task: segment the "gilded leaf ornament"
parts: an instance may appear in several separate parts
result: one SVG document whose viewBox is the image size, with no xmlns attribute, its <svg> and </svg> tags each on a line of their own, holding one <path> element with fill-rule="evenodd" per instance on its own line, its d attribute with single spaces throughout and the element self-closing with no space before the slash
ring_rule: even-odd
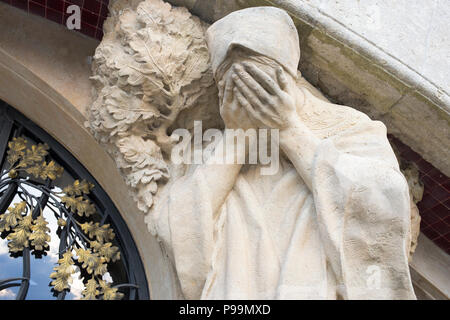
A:
<svg viewBox="0 0 450 320">
<path fill-rule="evenodd" d="M 115 234 L 110 225 L 91 220 L 96 214 L 96 206 L 89 200 L 89 195 L 94 186 L 91 182 L 83 180 L 76 180 L 71 184 L 61 189 L 50 187 L 48 181 L 55 181 L 63 175 L 64 169 L 53 160 L 47 161 L 49 154 L 49 147 L 45 144 L 32 144 L 23 137 L 15 137 L 8 143 L 7 160 L 9 167 L 1 172 L 0 186 L 16 188 L 20 191 L 22 201 L 14 201 L 7 210 L 0 215 L 0 236 L 8 241 L 8 249 L 11 254 L 20 255 L 26 250 L 30 250 L 37 255 L 46 254 L 48 250 L 51 239 L 49 223 L 46 217 L 46 207 L 55 215 L 58 228 L 58 236 L 66 232 L 68 245 L 59 255 L 57 263 L 49 277 L 51 280 L 50 284 L 55 292 L 70 291 L 75 273 L 79 270 L 84 277 L 83 299 L 97 299 L 114 300 L 123 298 L 123 294 L 102 278 L 108 273 L 108 264 L 120 260 L 120 249 L 113 244 Z M 31 192 L 27 191 L 26 187 L 31 185 L 31 177 L 41 182 L 34 185 L 35 193 L 45 194 L 45 201 Z"/>
</svg>

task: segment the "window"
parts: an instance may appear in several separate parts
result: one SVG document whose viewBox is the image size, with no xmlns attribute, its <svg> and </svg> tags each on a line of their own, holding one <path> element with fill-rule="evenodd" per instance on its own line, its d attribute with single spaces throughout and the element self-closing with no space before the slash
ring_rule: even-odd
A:
<svg viewBox="0 0 450 320">
<path fill-rule="evenodd" d="M 0 299 L 132 299 L 149 299 L 149 294 L 143 266 L 131 235 L 115 206 L 95 180 L 73 156 L 45 132 L 12 108 L 0 101 L 0 287 Z"/>
</svg>

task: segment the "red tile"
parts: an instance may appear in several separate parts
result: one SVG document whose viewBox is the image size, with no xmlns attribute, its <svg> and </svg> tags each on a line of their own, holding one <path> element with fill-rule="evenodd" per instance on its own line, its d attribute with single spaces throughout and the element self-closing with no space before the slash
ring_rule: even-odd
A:
<svg viewBox="0 0 450 320">
<path fill-rule="evenodd" d="M 444 222 L 448 224 L 446 225 L 449 225 L 450 227 L 450 215 L 448 215 L 448 216 L 444 218 Z"/>
<path fill-rule="evenodd" d="M 432 178 L 427 175 L 423 174 L 420 175 L 420 180 L 424 185 L 425 189 L 428 190 L 432 188 L 437 184 Z"/>
<path fill-rule="evenodd" d="M 440 237 L 439 233 L 432 228 L 430 227 L 429 227 L 422 230 L 421 230 L 423 234 L 424 234 L 431 240 L 432 240 L 436 239 Z"/>
<path fill-rule="evenodd" d="M 398 154 L 399 152 L 400 157 L 404 158 L 405 157 L 404 154 L 408 154 L 413 151 L 406 145 L 397 143 L 395 145 L 397 149 Z"/>
<path fill-rule="evenodd" d="M 443 201 L 444 206 L 445 206 L 450 209 L 450 199 L 448 201 L 447 199 L 444 203 Z"/>
<path fill-rule="evenodd" d="M 16 7 L 24 10 L 28 11 L 28 1 L 26 0 L 11 0 L 11 4 Z"/>
<path fill-rule="evenodd" d="M 443 237 L 448 241 L 448 242 L 450 246 L 450 232 L 448 233 Z"/>
<path fill-rule="evenodd" d="M 53 10 L 49 8 L 47 8 L 46 11 L 46 15 L 47 19 L 51 20 L 60 24 L 64 23 L 63 22 L 63 16 L 62 12 L 60 12 Z"/>
<path fill-rule="evenodd" d="M 436 185 L 430 190 L 429 191 L 432 196 L 440 202 L 443 202 L 450 198 L 450 193 L 444 188 L 440 185 Z"/>
<path fill-rule="evenodd" d="M 445 206 L 442 204 L 440 204 L 435 207 L 431 208 L 432 209 L 428 210 L 437 216 L 442 220 L 449 216 L 450 216 L 450 209 L 449 209 Z"/>
<path fill-rule="evenodd" d="M 442 221 L 438 221 L 430 226 L 432 228 L 442 236 L 450 232 L 450 228 L 446 223 Z"/>
<path fill-rule="evenodd" d="M 90 1 L 85 1 L 83 9 L 85 9 L 97 14 L 101 13 L 100 12 L 101 7 L 101 3 L 96 0 L 88 0 Z"/>
<path fill-rule="evenodd" d="M 401 148 L 405 147 L 406 145 L 403 143 L 397 138 L 391 134 L 387 134 L 387 136 L 390 142 L 396 145 L 396 147 Z"/>
<path fill-rule="evenodd" d="M 84 0 L 66 0 L 66 2 L 80 6 L 80 8 L 82 8 L 84 3 Z M 88 1 L 90 0 L 86 0 Z"/>
<path fill-rule="evenodd" d="M 420 171 L 420 172 L 425 173 L 429 172 L 430 170 L 434 168 L 430 163 L 423 159 L 421 159 L 416 163 Z"/>
<path fill-rule="evenodd" d="M 408 150 L 407 150 L 402 153 L 401 152 L 401 157 L 407 160 L 415 162 L 421 159 L 420 155 L 412 150 L 412 149 Z"/>
<path fill-rule="evenodd" d="M 432 225 L 442 220 L 437 216 L 437 215 L 432 212 L 434 210 L 432 209 L 422 214 L 420 214 L 423 221 L 425 221 L 427 224 Z"/>
<path fill-rule="evenodd" d="M 426 191 L 424 194 L 422 199 L 417 205 L 421 213 L 430 209 L 434 207 L 440 203 L 437 200 L 431 196 L 431 194 Z"/>
<path fill-rule="evenodd" d="M 33 0 L 31 1 L 39 4 L 45 7 L 46 5 L 46 0 Z"/>
<path fill-rule="evenodd" d="M 41 5 L 30 1 L 29 4 L 29 11 L 30 13 L 38 15 L 43 17 L 47 16 L 45 14 L 45 7 Z"/>
<path fill-rule="evenodd" d="M 443 187 L 448 191 L 449 191 L 450 194 L 450 181 L 448 181 L 447 183 L 446 181 L 443 185 L 442 183 L 442 187 Z"/>
<path fill-rule="evenodd" d="M 73 4 L 68 2 L 66 1 L 68 0 L 64 1 L 64 6 L 63 11 L 64 15 L 67 15 L 68 14 L 67 9 L 68 7 L 73 5 Z M 72 12 L 72 10 L 70 14 L 74 14 Z"/>
<path fill-rule="evenodd" d="M 429 223 L 423 219 L 421 219 L 420 224 L 420 229 L 423 229 L 429 226 Z"/>
<path fill-rule="evenodd" d="M 429 176 L 435 181 L 440 184 L 441 184 L 445 183 L 449 181 L 449 178 L 447 177 L 437 169 L 436 168 L 432 168 L 427 174 Z"/>
<path fill-rule="evenodd" d="M 61 12 L 63 12 L 64 6 L 64 1 L 60 0 L 47 0 L 47 7 L 55 10 Z"/>
<path fill-rule="evenodd" d="M 91 37 L 95 37 L 96 33 L 96 28 L 82 21 L 81 24 L 81 28 L 80 32 L 86 35 Z"/>
<path fill-rule="evenodd" d="M 94 14 L 91 12 L 83 9 L 82 11 L 81 20 L 86 23 L 92 26 L 97 27 L 99 16 L 96 14 Z"/>
<path fill-rule="evenodd" d="M 444 238 L 443 237 L 433 240 L 433 242 L 443 249 L 445 250 L 448 246 L 448 241 Z"/>
</svg>

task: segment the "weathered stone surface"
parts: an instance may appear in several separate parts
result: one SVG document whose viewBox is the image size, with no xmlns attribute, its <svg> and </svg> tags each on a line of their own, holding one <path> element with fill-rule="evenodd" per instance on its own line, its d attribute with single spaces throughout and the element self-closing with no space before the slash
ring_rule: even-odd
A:
<svg viewBox="0 0 450 320">
<path fill-rule="evenodd" d="M 411 239 L 411 205 L 408 187 L 387 139 L 384 125 L 351 108 L 333 104 L 314 96 L 297 76 L 297 66 L 300 58 L 298 34 L 291 18 L 282 10 L 275 8 L 252 8 L 231 13 L 208 28 L 206 35 L 211 60 L 205 49 L 205 25 L 181 8 L 172 8 L 160 0 L 146 0 L 131 8 L 126 1 L 112 4 L 112 17 L 106 23 L 106 35 L 96 52 L 93 65 L 96 99 L 91 109 L 89 124 L 96 137 L 112 155 L 130 187 L 141 210 L 145 212 L 150 231 L 157 235 L 176 273 L 183 297 L 187 299 L 381 299 L 415 299 L 408 267 L 409 246 Z M 220 146 L 233 145 L 233 156 L 237 151 L 234 139 L 230 141 L 221 136 L 206 163 L 168 163 L 167 157 L 175 140 L 168 129 L 175 129 L 180 115 L 193 113 L 198 106 L 219 110 L 226 129 L 276 129 L 280 134 L 279 144 L 271 145 L 272 153 L 280 148 L 283 152 L 278 170 L 265 177 L 262 164 L 224 163 Z M 352 68 L 353 61 L 329 60 L 325 54 L 332 49 L 308 43 L 306 50 L 317 49 L 317 59 L 331 66 L 343 66 L 342 72 Z M 356 75 L 347 85 L 359 83 L 368 91 L 378 92 L 389 89 L 380 81 L 373 90 L 363 75 Z M 379 273 L 379 283 L 372 288 L 366 274 L 375 268 Z M 211 93 L 218 93 L 220 104 L 211 98 Z M 163 187 L 153 202 L 153 196 L 159 187 Z M 213 89 L 212 73 L 218 90 Z M 387 105 L 394 103 L 384 97 Z M 339 93 L 334 86 L 329 91 Z"/>
<path fill-rule="evenodd" d="M 447 156 L 450 144 L 450 135 L 448 131 L 450 121 L 449 68 L 441 65 L 441 61 L 449 61 L 449 43 L 446 28 L 450 10 L 444 1 L 435 1 L 433 5 L 424 5 L 422 1 L 399 1 L 394 4 L 390 1 L 380 1 L 375 5 L 354 1 L 245 0 L 219 1 L 191 0 L 188 7 L 193 13 L 198 14 L 207 21 L 212 22 L 232 11 L 251 6 L 276 6 L 287 10 L 294 20 L 301 40 L 302 54 L 300 69 L 307 80 L 322 90 L 332 101 L 353 107 L 364 112 L 373 118 L 385 121 L 389 132 L 393 133 L 447 175 L 450 175 L 450 157 Z M 395 106 L 400 100 L 409 102 L 407 124 L 400 115 L 389 115 L 390 111 L 394 113 L 401 109 Z M 168 0 L 182 6 L 187 1 L 179 0 Z M 417 131 L 409 131 L 411 127 L 424 129 Z M 423 117 L 423 113 L 439 115 Z M 402 10 L 407 7 L 411 8 L 411 12 Z M 406 14 L 398 18 L 400 11 Z M 440 125 L 436 127 L 436 118 Z"/>
<path fill-rule="evenodd" d="M 403 142 L 411 146 L 415 146 L 415 150 L 422 155 L 423 158 L 431 162 L 445 174 L 450 175 L 448 163 L 448 159 L 450 159 L 450 150 L 449 146 L 450 134 L 449 130 L 450 126 L 448 113 L 439 108 L 430 108 L 430 101 L 418 92 L 410 91 L 405 95 L 392 107 L 390 112 L 381 118 L 387 125 L 394 136 L 402 137 Z"/>
<path fill-rule="evenodd" d="M 157 191 L 157 182 L 169 179 L 169 174 L 163 152 L 167 155 L 175 141 L 170 138 L 167 131 L 178 118 L 179 113 L 196 105 L 203 105 L 202 98 L 207 97 L 207 90 L 215 92 L 204 35 L 207 25 L 189 13 L 186 8 L 174 8 L 169 4 L 159 0 L 145 1 L 116 1 L 110 5 L 110 16 L 104 26 L 105 35 L 94 56 L 93 63 L 93 75 L 95 100 L 90 110 L 90 118 L 88 124 L 94 135 L 113 156 L 127 183 L 130 187 L 140 210 L 147 213 L 153 203 L 153 196 Z"/>
</svg>

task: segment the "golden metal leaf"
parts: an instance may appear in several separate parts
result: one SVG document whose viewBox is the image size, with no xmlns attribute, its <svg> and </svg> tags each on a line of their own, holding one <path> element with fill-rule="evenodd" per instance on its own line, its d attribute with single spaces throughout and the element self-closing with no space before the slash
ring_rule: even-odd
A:
<svg viewBox="0 0 450 320">
<path fill-rule="evenodd" d="M 60 218 L 58 218 L 57 223 L 58 226 L 60 227 L 64 227 L 68 224 L 67 223 L 64 219 Z"/>
<path fill-rule="evenodd" d="M 101 256 L 105 258 L 107 262 L 111 262 L 110 261 L 114 262 L 118 260 L 120 260 L 120 253 L 118 247 L 112 245 L 112 243 L 108 242 L 107 243 L 103 243 L 96 241 L 91 241 L 90 244 L 91 244 L 91 248 L 93 248 L 94 252 L 98 252 Z"/>
<path fill-rule="evenodd" d="M 103 300 L 118 300 L 122 299 L 124 295 L 122 293 L 118 292 L 118 289 L 116 288 L 111 288 L 109 284 L 107 282 L 103 280 L 99 280 L 99 284 L 101 289 L 100 294 L 104 295 L 103 296 Z"/>
<path fill-rule="evenodd" d="M 45 162 L 35 164 L 34 166 L 31 166 L 25 169 L 27 173 L 32 175 L 37 178 L 40 178 L 44 180 L 49 179 L 54 180 L 61 176 L 63 173 L 64 169 L 56 164 L 54 161 L 50 161 L 48 164 L 44 161 Z"/>
<path fill-rule="evenodd" d="M 120 259 L 120 250 L 110 242 L 114 239 L 115 235 L 109 224 L 103 225 L 89 221 L 82 224 L 76 222 L 91 240 L 89 244 L 91 249 L 75 248 L 72 244 L 58 261 L 50 276 L 54 290 L 59 292 L 70 289 L 70 284 L 75 271 L 72 250 L 76 251 L 78 262 L 87 273 L 92 274 L 92 278 L 88 280 L 83 295 L 84 299 L 95 299 L 100 296 L 106 300 L 112 300 L 121 299 L 124 295 L 104 281 L 96 280 L 107 272 L 107 262 L 114 262 Z M 26 215 L 28 206 L 25 200 L 9 208 L 7 213 L 0 215 L 0 232 L 11 231 L 7 237 L 10 252 L 20 252 L 31 245 L 38 251 L 48 249 L 51 238 L 48 223 L 42 213 L 35 219 L 30 215 Z M 27 146 L 28 142 L 25 138 L 21 137 L 10 140 L 7 160 L 11 165 L 8 175 L 12 179 L 18 178 L 19 172 L 25 172 L 37 178 L 44 180 L 50 179 L 54 180 L 61 176 L 64 170 L 54 161 L 46 162 L 45 158 L 48 154 L 49 148 L 47 144 L 42 144 Z M 68 210 L 81 216 L 88 217 L 96 212 L 96 206 L 85 197 L 94 188 L 94 184 L 84 180 L 77 180 L 72 184 L 63 189 L 63 193 L 51 192 L 58 197 Z M 57 222 L 59 227 L 67 227 L 67 222 L 61 215 Z"/>
<path fill-rule="evenodd" d="M 7 161 L 12 165 L 14 164 L 25 155 L 24 151 L 26 148 L 27 141 L 22 137 L 14 137 L 8 144 L 9 150 L 8 148 L 7 155 Z"/>
<path fill-rule="evenodd" d="M 106 241 L 110 241 L 114 239 L 115 235 L 109 224 L 105 224 L 101 226 L 98 222 L 94 224 L 93 222 L 87 222 L 82 224 L 81 223 L 81 228 L 89 237 L 90 238 L 94 240 L 95 239 L 98 241 L 102 243 Z"/>
<path fill-rule="evenodd" d="M 96 296 L 100 294 L 99 290 L 97 289 L 98 287 L 97 281 L 93 278 L 89 279 L 91 280 L 88 280 L 84 290 L 82 292 L 83 296 L 82 300 L 96 300 Z"/>
<path fill-rule="evenodd" d="M 75 249 L 78 257 L 78 262 L 82 263 L 82 267 L 90 274 L 101 275 L 105 274 L 107 270 L 106 259 L 102 257 L 97 253 L 93 253 L 90 249 L 84 250 L 86 249 Z"/>
<path fill-rule="evenodd" d="M 56 272 L 50 273 L 50 278 L 55 279 L 51 283 L 55 290 L 60 292 L 66 289 L 70 289 L 69 283 L 72 283 L 72 275 L 75 271 L 73 266 L 74 262 L 72 258 L 72 252 L 68 251 L 64 253 L 62 258 L 58 260 L 58 266 L 52 269 Z"/>
<path fill-rule="evenodd" d="M 25 168 L 34 164 L 34 163 L 38 163 L 43 161 L 45 157 L 48 153 L 49 148 L 47 144 L 40 144 L 36 145 L 32 145 L 31 148 L 26 149 L 25 155 L 23 155 L 21 160 L 18 165 L 17 168 Z"/>
<path fill-rule="evenodd" d="M 25 213 L 26 209 L 26 203 L 27 202 L 24 201 L 14 204 L 14 208 L 10 207 L 8 208 L 8 212 L 2 215 L 0 215 L 0 232 L 9 231 L 17 225 L 18 221 L 22 219 L 22 214 Z"/>
<path fill-rule="evenodd" d="M 24 248 L 29 247 L 29 239 L 31 232 L 32 223 L 32 219 L 31 215 L 29 215 L 19 220 L 18 224 L 14 228 L 12 233 L 7 236 L 8 242 L 9 251 L 13 253 L 19 252 L 24 250 Z"/>
<path fill-rule="evenodd" d="M 7 153 L 8 155 L 7 160 L 12 166 L 18 162 L 20 162 L 11 169 L 8 174 L 10 178 L 15 179 L 18 175 L 18 171 L 23 170 L 37 178 L 54 180 L 62 175 L 63 171 L 63 168 L 56 164 L 54 161 L 46 162 L 44 160 L 48 153 L 49 148 L 47 144 L 30 145 L 32 146 L 27 149 L 27 140 L 22 137 L 17 138 L 13 138 L 13 140 L 8 143 L 9 149 Z"/>
<path fill-rule="evenodd" d="M 62 195 L 61 200 L 71 212 L 76 213 L 80 216 L 84 216 L 88 217 L 95 213 L 96 209 L 94 205 L 87 199 L 85 199 L 81 196 L 77 197 L 71 196 L 63 196 Z"/>
<path fill-rule="evenodd" d="M 73 184 L 63 189 L 63 192 L 70 196 L 79 196 L 83 194 L 89 194 L 92 189 L 95 188 L 93 184 L 84 180 L 80 181 L 76 180 Z"/>
<path fill-rule="evenodd" d="M 76 222 L 91 240 L 89 244 L 90 248 L 77 248 L 72 244 L 62 256 L 50 275 L 51 283 L 55 291 L 61 292 L 65 290 L 70 290 L 70 284 L 75 270 L 74 266 L 75 262 L 72 252 L 76 252 L 77 263 L 88 273 L 92 275 L 91 279 L 87 281 L 83 295 L 83 299 L 94 299 L 100 297 L 106 300 L 113 300 L 120 299 L 124 296 L 116 288 L 112 288 L 107 282 L 99 279 L 107 273 L 107 262 L 114 262 L 120 259 L 120 250 L 110 242 L 114 239 L 115 235 L 109 224 L 102 225 L 89 221 L 82 224 Z M 48 250 L 51 238 L 48 224 L 41 209 L 41 215 L 34 219 L 31 214 L 27 216 L 28 206 L 25 200 L 9 208 L 5 214 L 0 215 L 0 232 L 10 232 L 7 237 L 10 252 L 19 252 L 32 245 L 36 251 Z M 47 144 L 42 144 L 27 146 L 28 142 L 25 138 L 21 137 L 10 140 L 7 160 L 11 165 L 8 174 L 11 179 L 16 179 L 21 171 L 43 180 L 55 180 L 63 174 L 63 169 L 54 161 L 45 162 L 49 148 Z M 63 192 L 48 191 L 60 199 L 67 209 L 81 216 L 88 217 L 96 213 L 96 207 L 90 200 L 84 197 L 94 188 L 94 184 L 84 180 L 77 180 L 62 190 Z M 57 223 L 59 227 L 66 227 L 68 224 L 64 217 L 68 213 L 61 211 L 61 215 L 58 219 Z"/>
<path fill-rule="evenodd" d="M 49 248 L 49 246 L 48 242 L 50 242 L 51 238 L 49 234 L 48 234 L 51 230 L 47 227 L 48 223 L 45 219 L 42 214 L 38 217 L 38 218 L 34 220 L 33 225 L 30 229 L 34 232 L 30 235 L 29 239 L 31 240 L 31 244 L 33 245 L 36 250 L 41 251 Z"/>
</svg>

